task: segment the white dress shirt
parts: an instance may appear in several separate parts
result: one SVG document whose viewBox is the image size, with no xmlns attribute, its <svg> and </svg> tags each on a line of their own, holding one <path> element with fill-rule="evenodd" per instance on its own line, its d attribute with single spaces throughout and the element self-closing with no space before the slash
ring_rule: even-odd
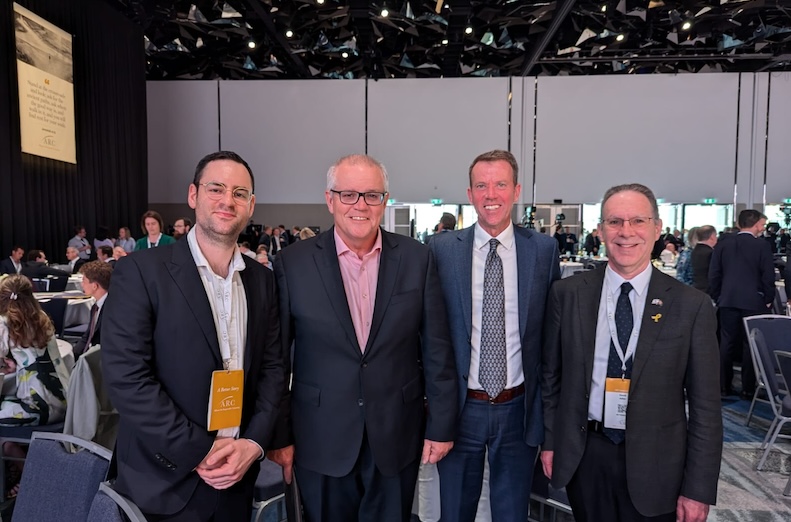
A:
<svg viewBox="0 0 791 522">
<path fill-rule="evenodd" d="M 608 265 L 606 269 L 598 312 L 595 341 L 595 350 L 589 399 L 588 416 L 589 420 L 602 421 L 604 403 L 605 383 L 610 351 L 611 333 L 609 324 L 607 300 L 609 295 L 615 304 L 621 292 L 621 285 L 627 280 L 620 276 Z M 631 351 L 633 359 L 640 330 L 647 292 L 652 272 L 652 266 L 650 261 L 644 270 L 629 281 L 633 287 L 629 294 L 633 315 L 633 328 L 628 347 L 622 347 L 625 353 Z M 614 315 L 614 306 L 612 311 Z"/>
<path fill-rule="evenodd" d="M 524 382 L 522 362 L 519 316 L 517 261 L 517 256 L 513 224 L 509 226 L 495 238 L 500 242 L 497 248 L 497 254 L 502 259 L 505 300 L 505 322 L 507 369 L 506 389 L 513 388 Z M 483 389 L 478 380 L 479 369 L 483 291 L 485 263 L 490 250 L 489 241 L 492 237 L 475 223 L 472 259 L 472 315 L 471 356 L 468 380 L 468 389 L 479 390 Z"/>
</svg>

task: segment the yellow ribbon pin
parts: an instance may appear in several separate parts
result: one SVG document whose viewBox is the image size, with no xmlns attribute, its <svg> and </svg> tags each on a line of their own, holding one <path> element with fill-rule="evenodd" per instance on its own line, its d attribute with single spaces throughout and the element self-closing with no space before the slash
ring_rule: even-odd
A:
<svg viewBox="0 0 791 522">
<path fill-rule="evenodd" d="M 657 314 L 652 316 L 651 315 L 651 320 L 652 318 L 655 323 L 659 323 L 658 322 L 660 318 L 661 320 L 662 314 Z"/>
</svg>

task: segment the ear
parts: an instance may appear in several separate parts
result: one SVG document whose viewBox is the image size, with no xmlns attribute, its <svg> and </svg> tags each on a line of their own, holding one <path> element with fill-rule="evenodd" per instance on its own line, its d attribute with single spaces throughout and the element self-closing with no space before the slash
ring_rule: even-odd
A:
<svg viewBox="0 0 791 522">
<path fill-rule="evenodd" d="M 188 190 L 188 203 L 190 207 L 193 211 L 196 207 L 197 195 L 197 188 L 194 184 L 190 184 Z"/>
</svg>

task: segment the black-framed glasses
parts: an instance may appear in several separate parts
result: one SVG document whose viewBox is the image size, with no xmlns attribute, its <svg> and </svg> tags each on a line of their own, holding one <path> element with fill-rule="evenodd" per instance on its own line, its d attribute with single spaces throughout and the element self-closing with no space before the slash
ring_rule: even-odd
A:
<svg viewBox="0 0 791 522">
<path fill-rule="evenodd" d="M 219 182 L 207 182 L 205 183 L 199 183 L 199 185 L 204 187 L 209 198 L 213 200 L 220 200 L 229 190 L 232 192 L 232 196 L 236 202 L 244 204 L 248 203 L 250 201 L 252 194 L 249 189 L 242 187 L 238 187 L 230 189 L 224 184 Z"/>
<path fill-rule="evenodd" d="M 614 217 L 603 219 L 600 222 L 608 228 L 613 229 L 619 229 L 623 227 L 627 221 L 633 229 L 642 229 L 647 227 L 654 218 L 650 217 L 634 217 L 630 219 L 626 219 Z"/>
<path fill-rule="evenodd" d="M 342 204 L 353 205 L 357 203 L 362 196 L 367 205 L 372 206 L 377 206 L 383 204 L 387 192 L 367 192 L 345 191 L 339 191 L 330 189 L 330 192 L 337 194 Z"/>
</svg>

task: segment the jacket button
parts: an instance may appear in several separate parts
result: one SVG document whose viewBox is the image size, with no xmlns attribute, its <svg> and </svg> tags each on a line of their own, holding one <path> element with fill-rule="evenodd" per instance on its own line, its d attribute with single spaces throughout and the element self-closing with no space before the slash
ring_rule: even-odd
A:
<svg viewBox="0 0 791 522">
<path fill-rule="evenodd" d="M 362 368 L 367 368 L 368 364 L 366 363 L 362 363 Z"/>
<path fill-rule="evenodd" d="M 364 405 L 363 399 L 358 399 L 358 406 L 363 406 L 363 403 Z"/>
<path fill-rule="evenodd" d="M 584 425 L 580 427 L 581 431 L 581 432 L 585 432 L 586 430 L 586 425 L 585 427 Z"/>
<path fill-rule="evenodd" d="M 585 398 L 588 399 L 589 399 L 589 394 L 586 393 Z"/>
</svg>

